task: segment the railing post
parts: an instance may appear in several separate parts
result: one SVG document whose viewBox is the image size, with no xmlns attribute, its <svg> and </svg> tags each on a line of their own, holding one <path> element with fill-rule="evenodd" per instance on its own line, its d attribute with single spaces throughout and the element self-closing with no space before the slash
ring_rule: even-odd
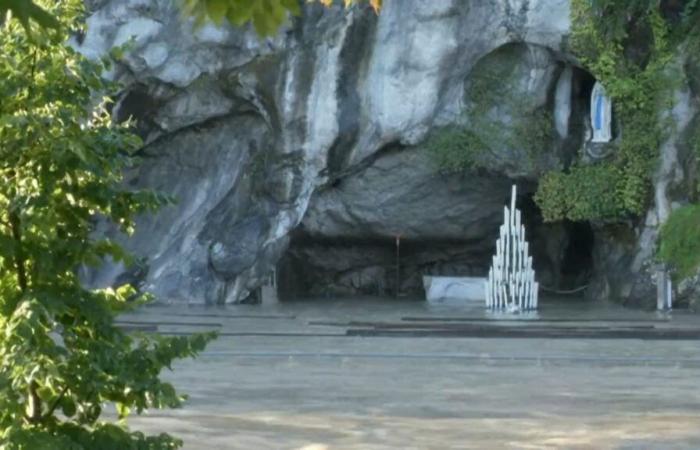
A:
<svg viewBox="0 0 700 450">
<path fill-rule="evenodd" d="M 657 310 L 664 311 L 672 309 L 672 282 L 668 267 L 664 264 L 660 264 L 656 266 L 657 301 Z"/>
</svg>

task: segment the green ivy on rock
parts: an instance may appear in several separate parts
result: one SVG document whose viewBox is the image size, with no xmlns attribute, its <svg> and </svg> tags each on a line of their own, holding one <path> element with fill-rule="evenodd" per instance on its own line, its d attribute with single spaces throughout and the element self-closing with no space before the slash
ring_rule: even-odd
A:
<svg viewBox="0 0 700 450">
<path fill-rule="evenodd" d="M 510 151 L 519 156 L 523 156 L 522 161 L 529 165 L 528 169 L 533 169 L 544 148 L 548 148 L 553 138 L 553 116 L 543 107 L 533 108 L 528 99 L 514 93 L 517 89 L 513 80 L 516 67 L 507 53 L 497 59 L 489 61 L 489 66 L 477 66 L 472 73 L 467 91 L 469 105 L 462 118 L 462 124 L 449 125 L 436 130 L 428 137 L 426 144 L 439 170 L 450 172 L 458 172 L 468 168 L 482 167 L 486 169 L 495 165 L 508 156 L 505 152 Z M 512 123 L 505 123 L 494 114 L 496 109 L 507 110 Z M 501 51 L 508 52 L 513 48 Z"/>
<path fill-rule="evenodd" d="M 676 269 L 675 278 L 682 279 L 694 275 L 700 267 L 700 205 L 688 205 L 675 210 L 661 228 L 659 250 L 658 255 L 661 260 L 671 264 Z"/>
<path fill-rule="evenodd" d="M 649 2 L 619 2 L 572 0 L 572 27 L 571 48 L 583 64 L 604 86 L 614 105 L 614 113 L 621 130 L 621 137 L 613 156 L 592 166 L 576 164 L 565 171 L 548 173 L 542 179 L 535 198 L 543 213 L 545 220 L 552 221 L 567 219 L 615 221 L 642 214 L 648 203 L 652 174 L 657 162 L 659 149 L 670 124 L 661 119 L 660 111 L 669 109 L 675 81 L 675 72 L 672 62 L 674 56 L 669 39 L 670 25 L 661 17 L 658 7 L 652 7 Z M 641 43 L 629 39 L 632 26 L 643 30 L 648 46 L 643 55 L 630 56 L 630 47 Z M 636 13 L 634 26 L 628 23 L 630 7 Z M 597 186 L 597 182 L 604 183 L 604 190 Z M 606 14 L 599 14 L 601 8 Z"/>
<path fill-rule="evenodd" d="M 545 220 L 555 220 L 565 217 L 573 221 L 592 220 L 600 220 L 621 215 L 623 211 L 618 202 L 618 193 L 617 193 L 619 177 L 615 168 L 607 165 L 584 166 L 573 166 L 568 173 L 558 172 L 551 172 L 541 179 L 536 199 L 543 212 Z M 543 196 L 541 192 L 546 192 L 547 196 Z M 588 200 L 595 197 L 596 201 Z"/>
</svg>

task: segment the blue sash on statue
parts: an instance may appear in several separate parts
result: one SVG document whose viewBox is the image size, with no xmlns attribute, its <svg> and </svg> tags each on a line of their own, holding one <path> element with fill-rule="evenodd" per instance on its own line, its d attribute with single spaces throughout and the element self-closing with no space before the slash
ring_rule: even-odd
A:
<svg viewBox="0 0 700 450">
<path fill-rule="evenodd" d="M 597 130 L 601 130 L 603 125 L 602 120 L 603 97 L 602 95 L 598 95 L 596 99 L 596 104 L 595 119 L 594 128 Z"/>
</svg>

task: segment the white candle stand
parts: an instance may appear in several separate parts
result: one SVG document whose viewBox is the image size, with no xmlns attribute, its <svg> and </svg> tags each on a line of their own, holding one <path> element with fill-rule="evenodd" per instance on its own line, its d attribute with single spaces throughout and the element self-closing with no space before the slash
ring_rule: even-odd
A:
<svg viewBox="0 0 700 450">
<path fill-rule="evenodd" d="M 532 267 L 532 258 L 529 254 L 529 246 L 525 238 L 525 229 L 521 221 L 521 212 L 515 208 L 516 196 L 516 186 L 513 184 L 510 209 L 506 206 L 504 210 L 504 223 L 500 228 L 500 236 L 496 244 L 496 250 L 485 286 L 486 292 L 486 305 L 489 309 L 514 311 L 538 309 L 538 284 L 535 280 L 535 273 Z"/>
</svg>

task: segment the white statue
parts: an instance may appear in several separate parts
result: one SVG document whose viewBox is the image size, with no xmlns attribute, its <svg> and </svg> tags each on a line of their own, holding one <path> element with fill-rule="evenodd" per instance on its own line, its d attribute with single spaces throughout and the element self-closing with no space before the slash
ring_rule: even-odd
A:
<svg viewBox="0 0 700 450">
<path fill-rule="evenodd" d="M 593 88 L 591 96 L 591 124 L 593 133 L 592 142 L 597 143 L 603 143 L 610 142 L 612 138 L 611 128 L 612 116 L 612 105 L 610 100 L 607 96 L 604 88 L 600 82 L 596 82 Z"/>
<path fill-rule="evenodd" d="M 511 208 L 504 207 L 504 223 L 500 229 L 500 237 L 497 241 L 496 246 L 497 250 L 493 260 L 485 286 L 486 292 L 486 308 L 513 311 L 537 309 L 539 284 L 535 281 L 535 273 L 532 267 L 532 258 L 529 254 L 529 246 L 525 239 L 525 229 L 521 222 L 521 212 L 515 208 L 516 194 L 516 185 L 512 186 Z"/>
</svg>

